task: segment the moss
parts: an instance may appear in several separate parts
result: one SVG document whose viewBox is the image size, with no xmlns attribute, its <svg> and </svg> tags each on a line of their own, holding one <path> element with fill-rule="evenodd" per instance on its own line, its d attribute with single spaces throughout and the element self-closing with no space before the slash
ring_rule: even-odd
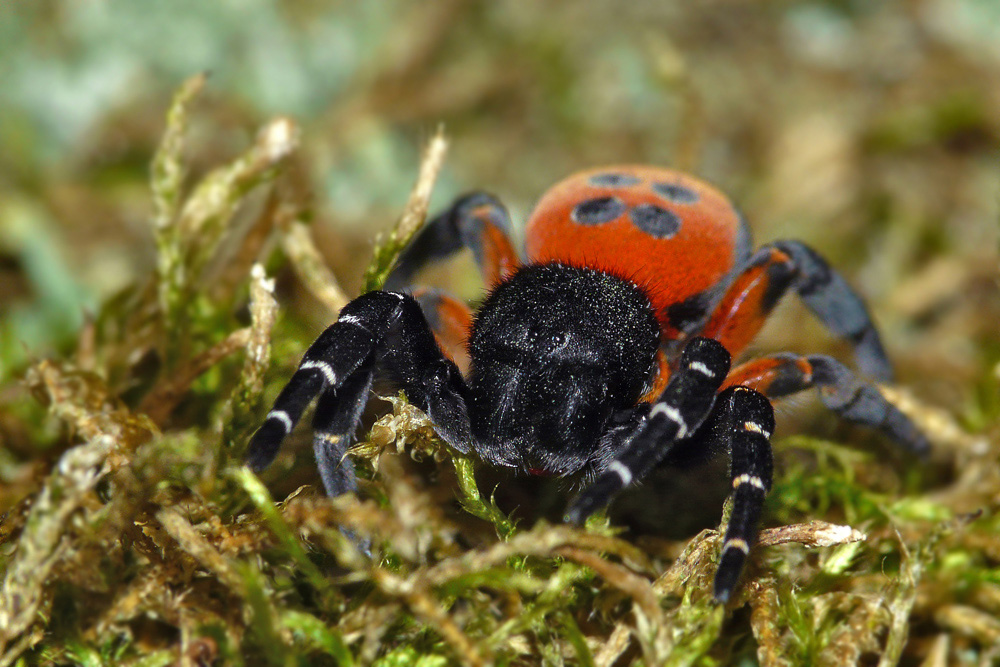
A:
<svg viewBox="0 0 1000 667">
<path fill-rule="evenodd" d="M 814 437 L 777 439 L 780 468 L 769 503 L 765 530 L 735 600 L 721 607 L 710 596 L 720 539 L 717 530 L 643 550 L 598 515 L 584 528 L 550 524 L 533 516 L 515 522 L 493 496 L 480 489 L 473 460 L 448 450 L 435 436 L 426 417 L 398 395 L 351 453 L 369 478 L 361 497 L 323 498 L 293 453 L 275 463 L 294 490 L 286 494 L 240 465 L 246 439 L 258 421 L 264 396 L 272 396 L 284 380 L 269 368 L 274 332 L 282 329 L 273 278 L 285 260 L 327 310 L 336 311 L 347 298 L 324 268 L 294 196 L 280 184 L 298 146 L 298 130 L 287 118 L 268 122 L 245 152 L 193 180 L 185 161 L 185 139 L 203 78 L 197 76 L 175 96 L 152 171 L 153 230 L 158 258 L 145 280 L 109 300 L 81 331 L 78 354 L 34 363 L 23 381 L 54 426 L 53 452 L 40 447 L 37 480 L 20 487 L 0 531 L 0 665 L 355 664 L 436 666 L 454 664 L 837 665 L 874 662 L 887 665 L 940 652 L 940 636 L 956 651 L 987 656 L 1000 636 L 1000 542 L 995 498 L 1000 482 L 994 400 L 981 397 L 977 416 L 966 421 L 986 430 L 973 435 L 951 415 L 886 388 L 889 398 L 916 419 L 936 443 L 935 459 L 954 465 L 952 479 L 903 478 L 880 457 Z M 422 224 L 446 144 L 441 133 L 431 140 L 415 188 L 395 230 L 378 242 L 364 277 L 366 290 L 381 285 L 401 249 Z M 271 234 L 280 238 L 270 260 L 258 264 Z M 248 225 L 237 221 L 261 200 Z"/>
</svg>

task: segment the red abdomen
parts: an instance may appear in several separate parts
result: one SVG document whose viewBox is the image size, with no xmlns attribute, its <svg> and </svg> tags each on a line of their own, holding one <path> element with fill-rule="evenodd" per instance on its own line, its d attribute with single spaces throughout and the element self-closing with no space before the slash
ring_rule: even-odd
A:
<svg viewBox="0 0 1000 667">
<path fill-rule="evenodd" d="M 665 336 L 678 336 L 678 309 L 697 308 L 700 296 L 709 294 L 732 274 L 740 256 L 749 252 L 750 239 L 742 220 L 728 199 L 712 186 L 677 171 L 643 166 L 614 166 L 577 173 L 553 187 L 543 197 L 528 221 L 526 235 L 526 254 L 529 262 L 556 261 L 570 265 L 596 268 L 631 280 L 645 290 L 653 304 Z"/>
</svg>

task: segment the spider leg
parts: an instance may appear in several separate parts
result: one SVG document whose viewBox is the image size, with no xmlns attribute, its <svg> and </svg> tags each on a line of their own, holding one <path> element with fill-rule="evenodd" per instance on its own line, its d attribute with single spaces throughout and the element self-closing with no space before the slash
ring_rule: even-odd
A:
<svg viewBox="0 0 1000 667">
<path fill-rule="evenodd" d="M 747 345 L 757 333 L 780 298 L 790 289 L 794 289 L 806 305 L 831 332 L 852 342 L 859 366 L 863 372 L 881 381 L 891 381 L 892 368 L 866 306 L 858 294 L 814 251 L 799 241 L 780 241 L 763 247 L 751 257 L 746 267 L 727 290 L 700 335 L 719 340 L 735 355 Z"/>
<path fill-rule="evenodd" d="M 471 329 L 473 316 L 468 306 L 457 299 L 439 290 L 422 287 L 413 289 L 412 294 L 419 304 L 440 348 L 450 358 L 464 371 L 468 369 L 470 363 L 467 346 L 468 339 Z"/>
<path fill-rule="evenodd" d="M 417 301 L 408 295 L 404 295 L 404 315 L 397 330 L 393 332 L 391 343 L 385 347 L 383 362 L 410 402 L 425 412 L 434 425 L 436 433 L 452 448 L 462 453 L 468 453 L 473 443 L 467 405 L 468 387 L 456 364 L 443 353 Z"/>
<path fill-rule="evenodd" d="M 393 292 L 373 291 L 359 297 L 344 307 L 337 322 L 327 328 L 307 350 L 298 369 L 278 397 L 262 425 L 249 441 L 246 464 L 258 472 L 269 465 L 276 455 L 283 440 L 300 418 L 306 407 L 317 394 L 322 394 L 316 418 L 322 434 L 335 436 L 349 431 L 364 405 L 376 356 L 391 356 L 389 366 L 412 402 L 428 414 L 440 435 L 448 444 L 466 453 L 472 440 L 465 404 L 466 386 L 455 364 L 443 356 L 416 301 L 408 295 Z M 338 445 L 324 442 L 317 450 L 321 472 L 328 489 L 343 489 Z M 391 336 L 398 349 L 393 350 L 386 344 Z"/>
<path fill-rule="evenodd" d="M 334 497 L 357 490 L 357 482 L 352 461 L 346 454 L 363 411 L 375 375 L 371 368 L 363 367 L 355 371 L 336 391 L 328 389 L 321 394 L 316 407 L 312 424 L 314 453 L 327 496 Z"/>
<path fill-rule="evenodd" d="M 761 393 L 747 387 L 737 386 L 724 390 L 718 397 L 705 426 L 713 448 L 720 446 L 729 452 L 732 484 L 732 510 L 727 524 L 719 563 L 714 582 L 714 597 L 721 602 L 727 602 L 738 581 L 751 547 L 756 540 L 764 499 L 771 486 L 773 465 L 772 454 L 769 438 L 774 428 L 773 410 L 770 403 Z"/>
<path fill-rule="evenodd" d="M 743 385 L 757 390 L 771 398 L 777 398 L 815 387 L 819 389 L 821 399 L 826 406 L 847 420 L 880 430 L 904 449 L 922 457 L 929 455 L 930 445 L 927 439 L 907 417 L 883 397 L 876 387 L 860 379 L 848 368 L 837 360 L 825 355 L 801 356 L 793 354 L 781 354 L 754 360 L 736 367 L 725 381 L 724 386 Z"/>
<path fill-rule="evenodd" d="M 415 273 L 428 262 L 445 258 L 467 247 L 472 250 L 487 285 L 492 286 L 512 273 L 520 264 L 518 255 L 511 240 L 512 226 L 508 213 L 498 199 L 488 193 L 474 192 L 458 198 L 443 213 L 428 221 L 399 257 L 396 265 L 386 282 L 385 289 L 400 289 L 409 284 Z"/>
<path fill-rule="evenodd" d="M 567 512 L 565 520 L 579 524 L 588 516 L 608 503 L 616 493 L 632 483 L 641 479 L 665 458 L 675 444 L 695 432 L 711 409 L 716 393 L 730 367 L 730 355 L 719 342 L 704 338 L 693 338 L 683 350 L 678 368 L 672 375 L 662 394 L 649 409 L 648 416 L 618 453 L 572 503 Z"/>
</svg>

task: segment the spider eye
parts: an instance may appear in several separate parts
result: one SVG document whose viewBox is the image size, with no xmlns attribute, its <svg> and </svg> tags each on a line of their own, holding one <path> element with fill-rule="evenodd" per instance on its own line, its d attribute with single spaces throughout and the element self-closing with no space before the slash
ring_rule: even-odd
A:
<svg viewBox="0 0 1000 667">
<path fill-rule="evenodd" d="M 567 347 L 570 336 L 564 331 L 551 332 L 547 337 L 545 351 L 546 354 L 561 357 Z"/>
</svg>

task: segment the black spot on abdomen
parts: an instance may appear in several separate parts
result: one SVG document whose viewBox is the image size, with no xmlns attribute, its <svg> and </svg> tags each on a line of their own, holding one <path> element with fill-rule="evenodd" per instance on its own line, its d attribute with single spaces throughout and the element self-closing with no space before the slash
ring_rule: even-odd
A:
<svg viewBox="0 0 1000 667">
<path fill-rule="evenodd" d="M 657 239 L 667 239 L 673 237 L 679 231 L 681 224 L 680 218 L 670 210 L 651 204 L 646 203 L 635 206 L 629 213 L 632 223 L 645 233 Z"/>
<path fill-rule="evenodd" d="M 628 187 L 637 185 L 642 181 L 638 178 L 629 174 L 614 172 L 608 172 L 591 176 L 588 181 L 591 185 L 599 187 Z"/>
<path fill-rule="evenodd" d="M 584 225 L 598 225 L 607 223 L 621 216 L 626 211 L 626 205 L 622 200 L 612 196 L 589 199 L 578 203 L 573 209 L 571 215 L 573 222 Z"/>
<path fill-rule="evenodd" d="M 652 189 L 659 195 L 672 203 L 689 205 L 698 202 L 699 196 L 697 192 L 691 189 L 681 185 L 661 182 L 652 184 Z"/>
</svg>

